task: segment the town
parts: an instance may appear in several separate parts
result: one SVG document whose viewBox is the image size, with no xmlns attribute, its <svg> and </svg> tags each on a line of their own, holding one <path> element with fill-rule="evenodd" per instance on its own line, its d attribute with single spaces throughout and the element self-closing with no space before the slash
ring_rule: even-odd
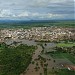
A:
<svg viewBox="0 0 75 75">
<path fill-rule="evenodd" d="M 39 41 L 54 41 L 67 40 L 75 40 L 75 36 L 74 38 L 75 34 L 75 28 L 67 28 L 59 27 L 55 27 L 51 26 L 53 27 L 33 27 L 29 29 L 20 28 L 18 29 L 19 28 L 15 29 L 17 28 L 13 29 L 5 29 L 7 28 L 3 29 L 0 29 L 0 42 L 4 42 L 3 41 L 10 38 L 15 41 L 17 39 L 25 39 Z"/>
</svg>

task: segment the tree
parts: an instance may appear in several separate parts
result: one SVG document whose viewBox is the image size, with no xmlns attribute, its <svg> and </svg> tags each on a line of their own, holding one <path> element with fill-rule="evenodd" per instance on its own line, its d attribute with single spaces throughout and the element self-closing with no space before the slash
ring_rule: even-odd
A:
<svg viewBox="0 0 75 75">
<path fill-rule="evenodd" d="M 34 52 L 35 47 L 31 46 L 24 45 L 20 45 L 15 48 L 15 47 L 12 48 L 7 46 L 3 44 L 3 49 L 0 53 L 0 63 L 1 67 L 0 68 L 1 68 L 0 73 L 0 75 L 19 75 L 25 71 L 25 70 L 28 66 L 31 61 L 32 57 L 32 53 Z"/>
</svg>

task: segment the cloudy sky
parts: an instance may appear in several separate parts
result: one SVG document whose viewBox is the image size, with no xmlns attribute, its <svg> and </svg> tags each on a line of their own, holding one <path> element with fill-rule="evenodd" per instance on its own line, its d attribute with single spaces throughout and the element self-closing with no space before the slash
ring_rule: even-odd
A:
<svg viewBox="0 0 75 75">
<path fill-rule="evenodd" d="M 75 0 L 0 0 L 0 19 L 16 19 L 31 20 L 36 20 L 34 19 L 39 20 L 43 20 L 58 19 L 74 19 L 75 16 L 74 15 L 75 11 L 74 13 L 75 10 L 74 9 Z"/>
</svg>

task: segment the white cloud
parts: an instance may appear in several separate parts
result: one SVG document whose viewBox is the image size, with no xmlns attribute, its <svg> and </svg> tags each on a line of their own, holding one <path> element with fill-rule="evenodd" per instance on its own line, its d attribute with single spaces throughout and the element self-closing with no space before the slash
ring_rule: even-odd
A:
<svg viewBox="0 0 75 75">
<path fill-rule="evenodd" d="M 71 5 L 71 1 L 73 4 L 73 0 L 32 0 L 31 4 L 30 5 L 34 7 L 46 7 L 50 5 L 54 5 L 53 6 L 59 3 L 60 4 L 61 3 L 62 4 L 66 3 L 67 6 L 67 2 L 69 4 L 70 3 Z"/>
<path fill-rule="evenodd" d="M 45 12 L 47 13 L 43 12 L 35 12 L 23 11 L 19 13 L 15 14 L 17 13 L 11 12 L 14 10 L 10 10 L 6 9 L 8 10 L 4 9 L 2 10 L 0 10 L 0 18 L 8 18 L 6 17 L 10 18 L 14 18 L 12 19 L 18 18 L 16 19 L 21 18 L 21 19 L 24 18 L 22 19 L 26 18 L 24 19 L 28 18 L 39 19 L 52 19 L 63 18 L 69 15 L 65 14 L 60 14 L 54 13 L 56 14 L 52 13 L 49 13 Z M 71 16 L 71 15 L 70 14 L 70 16 Z"/>
<path fill-rule="evenodd" d="M 11 11 L 7 9 L 8 10 L 4 9 L 2 10 L 0 10 L 0 17 L 9 17 L 13 16 L 12 12 Z"/>
<path fill-rule="evenodd" d="M 19 18 L 20 17 L 31 17 L 36 18 L 34 17 L 39 18 L 43 18 L 43 19 L 47 18 L 51 18 L 62 17 L 62 15 L 60 14 L 46 13 L 42 13 L 36 12 L 23 12 L 23 14 L 20 14 Z"/>
<path fill-rule="evenodd" d="M 4 18 L 5 17 L 13 18 L 11 17 L 16 18 L 20 17 L 19 18 L 21 17 L 22 19 L 22 17 L 25 18 L 29 17 L 28 18 L 34 17 L 34 19 L 38 17 L 39 18 L 51 18 L 55 17 L 53 18 L 58 17 L 62 17 L 62 14 L 64 18 L 64 14 L 69 14 L 70 16 L 70 13 L 73 17 L 74 13 L 74 2 L 75 0 L 0 0 L 0 9 L 3 9 L 1 10 L 0 11 L 0 17 Z M 29 11 L 31 12 L 28 12 Z"/>
<path fill-rule="evenodd" d="M 39 15 L 38 14 L 39 18 L 44 18 L 42 19 L 49 18 L 47 19 L 51 18 L 49 19 L 54 18 L 58 17 L 59 18 L 63 16 L 61 14 L 57 14 L 47 13 L 45 14 L 40 14 Z"/>
<path fill-rule="evenodd" d="M 41 15 L 38 13 L 32 13 L 32 15 L 33 17 Z"/>
<path fill-rule="evenodd" d="M 23 12 L 20 14 L 16 16 L 18 17 L 28 17 L 29 16 L 29 12 Z"/>
</svg>

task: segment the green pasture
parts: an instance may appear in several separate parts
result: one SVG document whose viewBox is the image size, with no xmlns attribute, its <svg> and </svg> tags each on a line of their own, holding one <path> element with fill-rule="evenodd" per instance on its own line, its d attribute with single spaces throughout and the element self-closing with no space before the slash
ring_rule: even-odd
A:
<svg viewBox="0 0 75 75">
<path fill-rule="evenodd" d="M 57 47 L 71 47 L 75 46 L 75 43 L 59 43 L 58 42 Z"/>
</svg>

